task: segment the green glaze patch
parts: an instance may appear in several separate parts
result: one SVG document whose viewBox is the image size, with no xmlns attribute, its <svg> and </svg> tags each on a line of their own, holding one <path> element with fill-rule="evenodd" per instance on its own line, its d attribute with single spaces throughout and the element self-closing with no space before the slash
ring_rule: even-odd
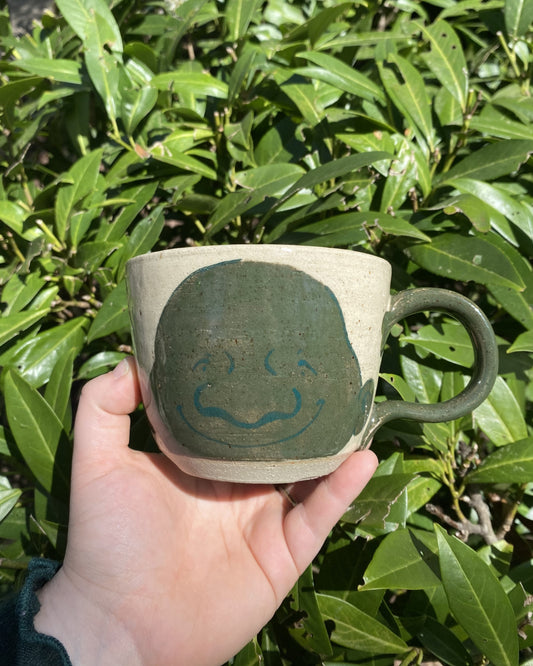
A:
<svg viewBox="0 0 533 666">
<path fill-rule="evenodd" d="M 374 387 L 371 379 L 362 387 L 359 364 L 347 336 L 344 320 L 337 299 L 329 288 L 307 274 L 288 266 L 260 262 L 235 261 L 216 264 L 194 272 L 176 288 L 165 306 L 158 325 L 155 342 L 155 362 L 151 377 L 152 390 L 164 421 L 179 443 L 202 457 L 239 460 L 277 460 L 289 458 L 311 458 L 332 455 L 342 449 L 352 435 L 362 431 L 372 405 Z"/>
</svg>

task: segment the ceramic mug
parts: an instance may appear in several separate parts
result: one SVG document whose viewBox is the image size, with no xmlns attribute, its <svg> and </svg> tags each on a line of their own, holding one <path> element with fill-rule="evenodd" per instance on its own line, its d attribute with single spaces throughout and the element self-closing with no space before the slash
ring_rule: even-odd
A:
<svg viewBox="0 0 533 666">
<path fill-rule="evenodd" d="M 471 301 L 454 292 L 426 287 L 390 295 L 391 267 L 387 261 L 361 252 L 314 247 L 271 245 L 234 245 L 176 249 L 139 256 L 127 262 L 127 277 L 132 333 L 144 404 L 158 447 L 186 473 L 206 478 L 238 482 L 285 483 L 329 474 L 354 451 L 368 446 L 377 428 L 393 419 L 404 418 L 428 422 L 453 420 L 473 410 L 488 396 L 497 375 L 497 349 L 491 326 L 481 310 Z M 470 384 L 455 398 L 438 404 L 419 404 L 396 400 L 374 403 L 374 397 L 384 343 L 393 325 L 410 314 L 426 310 L 445 311 L 460 321 L 468 331 L 476 354 Z"/>
</svg>

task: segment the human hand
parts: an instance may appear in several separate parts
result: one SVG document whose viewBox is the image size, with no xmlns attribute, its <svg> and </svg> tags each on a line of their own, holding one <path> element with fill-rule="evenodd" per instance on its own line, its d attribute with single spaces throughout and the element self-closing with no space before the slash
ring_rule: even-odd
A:
<svg viewBox="0 0 533 666">
<path fill-rule="evenodd" d="M 323 543 L 333 526 L 372 476 L 378 461 L 371 451 L 356 452 L 328 477 L 294 484 L 290 490 L 295 506 L 273 486 L 235 484 L 207 481 L 184 474 L 163 454 L 147 454 L 129 449 L 129 415 L 141 400 L 134 361 L 128 358 L 111 373 L 92 380 L 84 387 L 76 419 L 68 545 L 62 569 L 39 592 L 41 608 L 35 619 L 35 629 L 60 639 L 75 666 L 114 665 L 142 666 L 218 666 L 234 655 L 266 624 Z"/>
</svg>

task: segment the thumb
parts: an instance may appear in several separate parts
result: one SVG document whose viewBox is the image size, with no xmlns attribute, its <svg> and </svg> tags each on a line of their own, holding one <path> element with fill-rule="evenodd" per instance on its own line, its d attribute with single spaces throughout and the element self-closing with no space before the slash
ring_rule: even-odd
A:
<svg viewBox="0 0 533 666">
<path fill-rule="evenodd" d="M 89 381 L 82 390 L 74 427 L 74 451 L 75 463 L 81 462 L 88 457 L 96 456 L 115 457 L 115 454 L 121 455 L 129 444 L 130 430 L 130 420 L 128 415 L 135 410 L 140 401 L 140 392 L 134 359 L 130 357 L 121 361 L 113 371 Z"/>
<path fill-rule="evenodd" d="M 336 522 L 340 519 L 351 503 L 363 490 L 377 468 L 378 462 L 376 455 L 371 450 L 362 450 L 354 453 L 346 460 L 334 472 L 318 481 L 314 488 L 304 500 L 298 504 L 286 515 L 284 528 L 287 545 L 300 574 L 317 553 Z"/>
</svg>

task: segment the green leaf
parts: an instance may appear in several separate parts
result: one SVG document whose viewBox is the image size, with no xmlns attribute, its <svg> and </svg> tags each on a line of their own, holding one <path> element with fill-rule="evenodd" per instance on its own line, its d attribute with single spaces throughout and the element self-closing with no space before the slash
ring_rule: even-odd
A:
<svg viewBox="0 0 533 666">
<path fill-rule="evenodd" d="M 103 150 L 99 149 L 90 152 L 75 163 L 62 178 L 63 183 L 60 187 L 56 197 L 55 208 L 56 233 L 60 240 L 64 242 L 71 217 L 77 204 L 86 196 L 92 192 L 96 185 L 99 173 Z"/>
<path fill-rule="evenodd" d="M 124 358 L 128 356 L 126 353 L 120 352 L 104 351 L 93 356 L 83 363 L 78 372 L 77 379 L 91 379 L 111 370 Z"/>
<path fill-rule="evenodd" d="M 25 330 L 45 317 L 50 310 L 50 306 L 42 309 L 25 311 L 8 315 L 4 317 L 0 317 L 0 346 L 12 339 L 19 333 Z"/>
<path fill-rule="evenodd" d="M 376 527 L 383 528 L 394 504 L 399 498 L 413 478 L 412 474 L 393 473 L 385 476 L 374 476 L 343 516 L 342 520 L 348 523 L 357 524 L 363 520 L 365 529 Z"/>
<path fill-rule="evenodd" d="M 488 397 L 473 413 L 474 422 L 479 426 L 496 446 L 502 446 L 527 437 L 527 426 L 520 405 L 503 377 L 498 376 L 491 392 Z"/>
<path fill-rule="evenodd" d="M 460 40 L 450 24 L 442 20 L 438 20 L 427 27 L 422 24 L 415 23 L 430 42 L 430 52 L 423 54 L 424 60 L 433 73 L 440 82 L 452 95 L 459 103 L 464 113 L 466 109 L 468 92 L 468 69 Z"/>
<path fill-rule="evenodd" d="M 261 190 L 264 196 L 282 196 L 288 188 L 294 184 L 305 172 L 301 166 L 294 164 L 278 162 L 277 164 L 270 164 L 252 168 L 236 173 L 234 177 L 235 183 L 239 186 L 250 191 L 257 190 Z"/>
<path fill-rule="evenodd" d="M 106 43 L 115 51 L 122 52 L 122 41 L 120 29 L 110 9 L 106 0 L 57 0 L 56 4 L 59 10 L 68 23 L 81 40 L 85 42 L 88 40 L 96 25 L 99 26 L 102 33 L 106 35 Z"/>
<path fill-rule="evenodd" d="M 225 22 L 227 33 L 227 38 L 233 42 L 237 41 L 246 35 L 249 25 L 257 14 L 260 6 L 263 0 L 228 0 L 225 9 Z"/>
<path fill-rule="evenodd" d="M 528 122 L 527 124 L 513 120 L 508 115 L 501 112 L 490 105 L 486 105 L 478 115 L 474 115 L 470 124 L 470 129 L 490 137 L 506 139 L 520 139 L 533 140 L 533 129 Z"/>
<path fill-rule="evenodd" d="M 533 330 L 529 330 L 519 335 L 512 344 L 507 351 L 507 353 L 520 352 L 533 352 Z"/>
<path fill-rule="evenodd" d="M 87 39 L 87 49 L 85 55 L 85 64 L 94 87 L 102 99 L 108 117 L 116 132 L 116 121 L 121 102 L 120 87 L 119 83 L 120 77 L 120 69 L 122 65 L 121 57 L 114 52 L 110 53 L 106 48 L 105 38 L 99 31 L 99 24 L 93 20 L 93 28 Z"/>
<path fill-rule="evenodd" d="M 3 482 L 0 486 L 0 524 L 16 505 L 22 493 L 22 490 L 18 488 L 12 488 L 8 483 L 4 484 Z"/>
<path fill-rule="evenodd" d="M 322 655 L 331 654 L 332 650 L 327 630 L 320 612 L 314 585 L 312 566 L 310 565 L 303 573 L 294 587 L 291 596 L 294 600 L 291 605 L 295 612 L 304 616 L 296 627 L 289 629 L 290 633 L 294 640 L 308 650 L 316 652 Z"/>
<path fill-rule="evenodd" d="M 431 114 L 431 103 L 427 91 L 426 83 L 416 68 L 407 60 L 398 55 L 390 55 L 389 60 L 395 64 L 402 78 L 402 82 L 398 81 L 394 73 L 386 67 L 380 67 L 380 75 L 388 94 L 401 112 L 408 123 L 416 130 L 420 131 L 431 152 L 435 150 L 435 132 L 433 126 Z"/>
<path fill-rule="evenodd" d="M 297 70 L 298 73 L 311 78 L 320 80 L 357 97 L 371 101 L 378 101 L 384 104 L 386 99 L 382 89 L 374 83 L 367 77 L 333 56 L 317 51 L 304 51 L 297 54 L 297 57 L 310 61 L 318 66 Z"/>
<path fill-rule="evenodd" d="M 126 282 L 122 280 L 105 299 L 94 320 L 88 332 L 87 341 L 91 342 L 96 339 L 104 337 L 115 333 L 119 333 L 129 329 L 128 303 L 127 299 Z"/>
<path fill-rule="evenodd" d="M 0 200 L 0 220 L 18 235 L 24 237 L 23 225 L 27 215 L 26 211 L 20 205 L 10 201 L 4 200 Z"/>
<path fill-rule="evenodd" d="M 82 84 L 81 67 L 80 63 L 75 61 L 57 58 L 53 59 L 49 58 L 35 58 L 25 58 L 17 62 L 17 66 L 26 71 L 52 80 L 59 83 L 64 83 L 81 86 Z"/>
<path fill-rule="evenodd" d="M 402 140 L 396 157 L 391 163 L 389 169 L 383 190 L 380 207 L 382 212 L 395 214 L 404 205 L 410 191 L 414 188 L 418 181 L 418 164 L 411 145 L 407 140 Z"/>
<path fill-rule="evenodd" d="M 503 214 L 509 221 L 524 232 L 529 238 L 533 240 L 533 224 L 529 210 L 515 197 L 496 185 L 491 184 L 469 178 L 457 178 L 449 181 L 448 183 L 462 192 L 467 192 L 474 196 L 477 206 L 482 205 L 489 206 L 499 215 Z M 498 228 L 497 218 L 493 215 L 491 221 L 492 226 Z"/>
<path fill-rule="evenodd" d="M 124 234 L 142 210 L 152 199 L 158 186 L 158 181 L 146 183 L 136 183 L 122 191 L 124 197 L 133 203 L 125 205 L 109 224 L 104 223 L 100 226 L 96 240 L 101 240 L 114 241 L 122 239 Z"/>
<path fill-rule="evenodd" d="M 231 666 L 263 666 L 264 662 L 264 659 L 261 648 L 258 643 L 257 638 L 255 638 L 241 649 L 237 655 L 231 660 Z"/>
<path fill-rule="evenodd" d="M 251 169 L 235 175 L 235 182 L 244 188 L 228 194 L 219 202 L 209 219 L 207 227 L 207 237 L 212 236 L 217 233 L 227 224 L 236 218 L 259 204 L 269 197 L 278 197 L 284 194 L 290 186 L 301 177 L 303 170 L 300 166 L 292 164 L 285 164 L 280 162 L 276 165 L 265 165 Z"/>
<path fill-rule="evenodd" d="M 438 401 L 442 383 L 443 374 L 441 370 L 433 368 L 417 361 L 406 354 L 401 354 L 400 361 L 403 375 L 408 386 L 413 393 L 411 397 L 406 397 L 402 396 L 402 399 L 414 401 L 415 397 L 418 401 L 425 403 L 433 403 Z M 412 342 L 412 338 L 405 336 L 406 341 Z"/>
<path fill-rule="evenodd" d="M 380 231 L 393 236 L 415 238 L 421 240 L 429 240 L 429 237 L 412 224 L 400 217 L 395 217 L 389 214 L 372 211 L 366 212 L 350 212 L 332 216 L 320 221 L 298 227 L 296 231 L 306 234 L 315 234 L 321 237 L 326 242 L 329 235 L 338 235 L 350 232 L 364 232 L 365 237 L 370 230 Z"/>
<path fill-rule="evenodd" d="M 3 360 L 8 367 L 16 367 L 30 385 L 34 387 L 39 387 L 49 380 L 54 367 L 60 357 L 70 353 L 75 349 L 77 353 L 81 348 L 85 339 L 85 329 L 88 321 L 82 316 L 72 320 L 38 334 L 26 341 L 10 355 L 7 362 Z"/>
<path fill-rule="evenodd" d="M 438 561 L 434 552 L 435 548 L 434 539 L 430 540 L 426 534 L 421 532 L 416 534 L 408 529 L 398 529 L 385 537 L 378 547 L 364 575 L 364 586 L 358 589 L 364 590 L 377 589 L 392 589 L 421 590 L 441 585 L 439 577 L 435 572 L 438 568 Z"/>
<path fill-rule="evenodd" d="M 443 485 L 440 481 L 430 476 L 424 475 L 413 479 L 407 488 L 407 495 L 408 515 L 411 516 L 417 512 L 427 504 L 436 494 Z M 432 439 L 432 443 L 436 440 Z"/>
<path fill-rule="evenodd" d="M 165 222 L 163 213 L 164 209 L 164 205 L 158 205 L 143 219 L 136 225 L 123 249 L 120 258 L 120 262 L 116 272 L 118 283 L 124 278 L 124 272 L 126 261 L 135 256 L 148 252 L 152 249 L 159 239 Z"/>
<path fill-rule="evenodd" d="M 320 6 L 320 10 L 305 22 L 299 19 L 295 20 L 296 26 L 286 37 L 292 42 L 306 42 L 308 39 L 313 47 L 319 38 L 328 33 L 331 24 L 337 20 L 343 13 L 352 8 L 351 2 L 340 2 L 336 5 L 328 7 Z"/>
<path fill-rule="evenodd" d="M 493 180 L 513 173 L 518 170 L 520 166 L 528 160 L 533 150 L 533 140 L 505 140 L 485 145 L 480 149 L 470 153 L 462 160 L 441 176 L 440 183 L 448 183 L 459 178 L 467 178 L 482 181 Z"/>
<path fill-rule="evenodd" d="M 46 283 L 46 280 L 37 273 L 31 273 L 23 280 L 16 274 L 12 275 L 2 289 L 0 296 L 0 301 L 6 305 L 2 312 L 2 317 L 19 312 L 32 301 Z"/>
<path fill-rule="evenodd" d="M 245 80 L 249 79 L 254 74 L 257 67 L 257 62 L 259 58 L 258 53 L 254 48 L 246 48 L 240 55 L 232 71 L 228 86 L 228 102 L 231 106 L 240 93 Z"/>
<path fill-rule="evenodd" d="M 355 606 L 341 599 L 320 593 L 317 597 L 320 610 L 325 619 L 333 621 L 335 626 L 331 634 L 331 640 L 339 645 L 372 655 L 378 656 L 391 654 L 399 656 L 410 650 L 405 642 L 385 625 L 373 617 L 365 613 Z"/>
<path fill-rule="evenodd" d="M 120 117 L 124 125 L 126 132 L 130 135 L 133 133 L 141 121 L 147 117 L 154 107 L 157 101 L 158 93 L 156 89 L 150 86 L 145 86 L 139 89 L 121 90 L 121 108 Z"/>
<path fill-rule="evenodd" d="M 54 489 L 54 494 L 65 493 L 69 486 L 70 472 L 69 468 L 61 463 L 58 453 L 58 449 L 63 428 L 61 423 L 45 399 L 18 374 L 12 370 L 7 370 L 5 377 L 5 390 L 6 412 L 7 418 L 18 447 L 32 473 L 43 488 L 50 492 Z"/>
<path fill-rule="evenodd" d="M 471 548 L 454 537 L 450 537 L 440 526 L 435 525 L 438 542 L 441 577 L 451 610 L 456 619 L 483 654 L 496 666 L 518 666 L 518 638 L 513 609 L 505 592 L 500 583 L 491 570 Z"/>
<path fill-rule="evenodd" d="M 416 347 L 424 351 L 432 353 L 439 358 L 443 358 L 457 365 L 468 368 L 472 366 L 474 360 L 474 356 L 472 344 L 469 335 L 463 326 L 455 322 L 438 324 L 438 328 L 432 325 L 425 326 L 420 329 L 410 336 L 404 335 L 399 337 L 401 344 L 412 344 Z M 429 402 L 434 402 L 436 399 L 430 399 Z"/>
<path fill-rule="evenodd" d="M 74 267 L 83 269 L 84 273 L 90 274 L 103 264 L 105 259 L 115 251 L 120 245 L 118 241 L 96 241 L 92 242 L 87 242 L 82 245 L 75 256 L 74 263 Z"/>
<path fill-rule="evenodd" d="M 346 176 L 362 168 L 383 160 L 392 159 L 393 156 L 386 152 L 374 151 L 352 155 L 333 160 L 308 171 L 291 187 L 287 191 L 271 208 L 269 212 L 264 217 L 262 221 L 262 227 L 275 212 L 279 208 L 295 194 L 300 191 L 306 189 L 310 189 L 324 182 L 333 180 L 340 177 Z M 274 233 L 265 238 L 265 242 L 273 242 L 281 235 L 277 229 Z"/>
<path fill-rule="evenodd" d="M 319 126 L 324 116 L 324 107 L 320 99 L 319 91 L 315 85 L 301 81 L 294 81 L 292 77 L 285 81 L 280 81 L 280 85 L 282 92 L 289 97 L 301 115 L 302 119 L 311 127 L 316 128 L 315 131 L 320 132 Z"/>
<path fill-rule="evenodd" d="M 521 277 L 514 266 L 505 253 L 495 243 L 491 242 L 491 237 L 465 236 L 452 233 L 442 233 L 433 239 L 431 243 L 411 246 L 404 251 L 418 265 L 433 273 L 450 279 L 464 281 L 473 281 L 489 286 L 494 285 L 508 287 L 515 290 L 522 290 L 525 286 Z"/>
<path fill-rule="evenodd" d="M 73 369 L 73 365 L 77 350 L 73 349 L 67 353 L 59 357 L 52 371 L 49 382 L 47 383 L 44 395 L 45 399 L 63 425 L 66 432 L 70 431 L 71 422 L 70 403 Z"/>
<path fill-rule="evenodd" d="M 417 635 L 423 645 L 431 654 L 450 666 L 473 666 L 472 657 L 453 631 L 433 618 L 428 614 L 425 619 L 423 628 L 419 631 Z"/>
<path fill-rule="evenodd" d="M 525 36 L 528 31 L 533 20 L 533 3 L 529 0 L 505 0 L 503 13 L 504 11 L 505 28 L 510 39 L 514 40 Z"/>
<path fill-rule="evenodd" d="M 163 141 L 151 147 L 150 154 L 155 160 L 172 165 L 182 170 L 199 174 L 210 180 L 216 180 L 216 171 L 207 165 L 202 161 L 183 153 L 181 147 L 172 142 Z"/>
<path fill-rule="evenodd" d="M 468 474 L 466 478 L 466 483 L 505 483 L 514 484 L 529 483 L 533 477 L 533 437 L 529 437 L 519 441 L 511 443 L 498 449 L 486 457 L 478 468 Z"/>
<path fill-rule="evenodd" d="M 193 72 L 185 70 L 179 71 L 168 72 L 154 76 L 150 83 L 160 90 L 168 90 L 172 88 L 177 94 L 184 93 L 192 94 L 196 96 L 208 96 L 222 99 L 226 99 L 228 95 L 228 85 L 209 74 L 205 73 Z"/>
</svg>

